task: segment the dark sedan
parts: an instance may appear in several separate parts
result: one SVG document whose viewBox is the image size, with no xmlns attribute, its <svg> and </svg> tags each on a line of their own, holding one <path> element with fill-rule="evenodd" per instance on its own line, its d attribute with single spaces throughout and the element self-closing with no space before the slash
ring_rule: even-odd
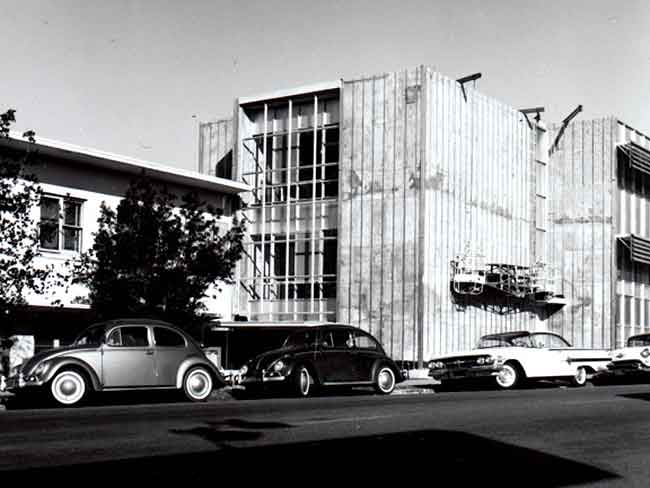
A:
<svg viewBox="0 0 650 488">
<path fill-rule="evenodd" d="M 404 381 L 404 376 L 393 360 L 387 356 L 379 342 L 371 335 L 355 327 L 345 325 L 333 324 L 306 327 L 302 328 L 288 336 L 281 348 L 263 353 L 249 361 L 241 370 L 241 384 L 252 390 L 266 388 L 281 387 L 299 396 L 306 397 L 313 391 L 313 387 L 330 386 L 373 386 L 379 394 L 389 394 L 394 390 L 396 383 Z"/>
<path fill-rule="evenodd" d="M 208 398 L 214 387 L 225 385 L 224 378 L 203 352 L 199 344 L 182 330 L 162 321 L 139 319 L 123 319 L 99 323 L 91 326 L 81 333 L 72 345 L 53 349 L 39 353 L 12 372 L 7 382 L 7 389 L 19 396 L 26 392 L 44 390 L 57 404 L 70 406 L 81 403 L 91 391 L 106 391 L 148 389 L 174 389 L 183 391 L 190 401 L 202 401 Z"/>
</svg>

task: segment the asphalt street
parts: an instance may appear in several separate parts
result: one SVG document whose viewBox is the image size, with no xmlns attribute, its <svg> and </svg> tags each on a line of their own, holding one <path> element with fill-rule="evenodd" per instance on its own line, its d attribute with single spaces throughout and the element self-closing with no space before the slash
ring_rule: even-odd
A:
<svg viewBox="0 0 650 488">
<path fill-rule="evenodd" d="M 391 479 L 444 486 L 471 483 L 507 486 L 649 486 L 650 477 L 650 385 L 596 386 L 578 389 L 557 387 L 512 391 L 474 391 L 382 396 L 361 392 L 349 395 L 297 399 L 271 398 L 248 400 L 213 401 L 201 404 L 162 401 L 146 405 L 128 398 L 107 405 L 72 409 L 33 409 L 0 411 L 0 482 L 15 476 L 25 479 L 31 476 L 81 480 L 88 476 L 110 480 L 165 480 L 179 474 L 188 481 L 217 482 L 225 478 L 239 481 L 255 478 L 276 486 L 279 481 L 297 485 L 306 476 L 321 481 L 371 481 L 383 483 Z"/>
</svg>

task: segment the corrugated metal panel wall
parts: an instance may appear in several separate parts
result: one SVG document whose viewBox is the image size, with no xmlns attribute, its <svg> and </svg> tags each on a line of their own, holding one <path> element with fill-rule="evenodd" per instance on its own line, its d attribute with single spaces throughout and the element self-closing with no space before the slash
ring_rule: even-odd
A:
<svg viewBox="0 0 650 488">
<path fill-rule="evenodd" d="M 575 346 L 586 347 L 610 347 L 612 339 L 612 328 L 614 312 L 613 299 L 613 267 L 615 204 L 613 177 L 615 179 L 614 120 L 607 118 L 573 123 L 569 125 L 551 158 L 550 163 L 549 256 L 551 264 L 560 271 L 561 290 L 568 301 L 567 305 L 550 318 L 551 329 L 565 337 Z M 555 139 L 558 127 L 552 129 L 551 140 Z"/>
<path fill-rule="evenodd" d="M 468 246 L 472 253 L 484 255 L 487 262 L 532 265 L 531 235 L 534 231 L 534 135 L 519 112 L 508 106 L 481 94 L 468 86 L 466 102 L 457 83 L 436 73 L 429 72 L 429 153 L 424 175 L 424 193 L 426 201 L 424 299 L 424 359 L 432 355 L 473 347 L 480 336 L 487 333 L 534 328 L 536 320 L 529 313 L 499 315 L 469 306 L 464 313 L 456 311 L 451 303 L 449 289 L 449 263 Z"/>
<path fill-rule="evenodd" d="M 619 348 L 630 335 L 650 331 L 650 267 L 642 263 L 635 263 L 630 258 L 629 252 L 623 240 L 613 241 L 616 273 L 614 277 L 616 299 L 615 303 L 613 342 Z M 612 147 L 613 159 L 618 162 L 616 173 L 616 200 L 617 216 L 616 235 L 623 236 L 633 234 L 646 239 L 650 239 L 650 227 L 648 220 L 650 213 L 650 177 L 646 174 L 630 167 L 628 159 L 623 150 Z M 619 121 L 612 119 L 610 122 L 613 129 L 612 143 L 622 144 L 633 142 L 650 151 L 650 138 Z"/>
<path fill-rule="evenodd" d="M 467 86 L 468 100 L 464 101 L 459 84 L 426 68 L 345 82 L 343 87 L 342 136 L 340 178 L 338 319 L 351 322 L 376 335 L 396 359 L 414 360 L 473 346 L 480 335 L 489 332 L 527 328 L 532 317 L 525 315 L 500 316 L 471 307 L 465 312 L 456 312 L 449 297 L 449 261 L 469 247 L 485 255 L 488 261 L 524 265 L 531 264 L 531 221 L 534 217 L 533 133 L 517 111 L 480 94 Z"/>
<path fill-rule="evenodd" d="M 199 126 L 199 160 L 198 169 L 200 173 L 212 175 L 217 174 L 217 165 L 225 159 L 233 149 L 233 123 L 232 119 L 224 119 L 211 122 L 201 123 Z"/>
<path fill-rule="evenodd" d="M 355 324 L 375 335 L 394 358 L 415 360 L 417 351 L 418 324 L 416 311 L 418 274 L 417 223 L 421 133 L 419 124 L 422 105 L 420 71 L 409 71 L 344 82 L 342 100 L 339 212 L 339 262 L 337 296 L 337 319 Z"/>
</svg>

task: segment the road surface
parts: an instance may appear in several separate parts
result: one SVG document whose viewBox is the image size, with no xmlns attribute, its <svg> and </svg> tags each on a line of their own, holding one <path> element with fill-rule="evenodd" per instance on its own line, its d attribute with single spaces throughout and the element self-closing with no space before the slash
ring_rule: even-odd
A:
<svg viewBox="0 0 650 488">
<path fill-rule="evenodd" d="M 237 400 L 192 404 L 184 402 L 144 404 L 130 402 L 74 409 L 8 410 L 0 413 L 0 481 L 17 477 L 23 479 L 35 476 L 68 480 L 167 480 L 178 474 L 189 482 L 236 485 L 253 478 L 273 487 L 281 483 L 310 485 L 315 482 L 364 483 L 397 481 L 402 485 L 452 486 L 476 483 L 486 486 L 650 486 L 650 385 L 596 386 L 579 389 L 557 387 L 514 391 L 480 391 L 381 396 L 365 393 L 304 399 L 277 399 Z"/>
</svg>

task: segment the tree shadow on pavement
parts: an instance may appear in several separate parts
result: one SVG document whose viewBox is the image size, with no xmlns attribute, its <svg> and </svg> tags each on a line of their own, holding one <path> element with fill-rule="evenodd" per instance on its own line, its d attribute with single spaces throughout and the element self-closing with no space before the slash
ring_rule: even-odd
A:
<svg viewBox="0 0 650 488">
<path fill-rule="evenodd" d="M 3 481 L 15 477 L 23 482 L 33 476 L 68 479 L 72 476 L 78 480 L 100 476 L 103 480 L 160 482 L 182 473 L 184 485 L 190 482 L 215 482 L 227 476 L 238 484 L 251 479 L 261 480 L 266 484 L 294 485 L 305 481 L 359 483 L 378 483 L 385 485 L 391 479 L 404 481 L 410 478 L 445 486 L 465 486 L 470 483 L 478 483 L 482 486 L 533 486 L 556 487 L 612 480 L 620 476 L 596 467 L 542 452 L 462 432 L 439 430 L 426 430 L 265 446 L 246 447 L 224 446 L 222 438 L 211 439 L 219 449 L 212 451 L 152 457 L 0 473 Z M 259 436 L 260 432 L 249 431 L 246 441 Z M 189 434 L 204 436 L 204 431 Z"/>
<path fill-rule="evenodd" d="M 202 426 L 189 429 L 173 429 L 169 432 L 179 435 L 197 436 L 202 439 L 209 441 L 222 448 L 230 447 L 224 443 L 230 441 L 250 441 L 260 439 L 263 434 L 260 430 L 267 429 L 288 429 L 293 427 L 289 424 L 278 422 L 256 422 L 239 419 L 228 419 L 218 422 L 209 422 Z"/>
</svg>

